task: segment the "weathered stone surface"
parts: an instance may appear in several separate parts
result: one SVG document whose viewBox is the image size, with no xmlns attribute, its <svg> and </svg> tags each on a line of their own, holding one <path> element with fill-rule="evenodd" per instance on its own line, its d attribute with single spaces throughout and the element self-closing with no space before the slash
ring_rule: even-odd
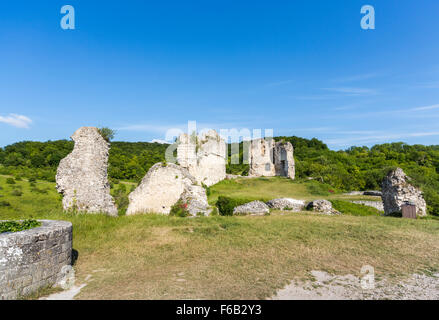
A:
<svg viewBox="0 0 439 320">
<path fill-rule="evenodd" d="M 326 200 L 314 200 L 307 205 L 307 209 L 315 211 L 315 212 L 330 215 L 334 215 L 341 214 L 341 213 L 334 209 L 333 210 L 332 204 L 330 201 Z"/>
<path fill-rule="evenodd" d="M 294 148 L 290 142 L 276 142 L 274 150 L 274 157 L 275 175 L 280 176 L 287 177 L 294 180 L 295 178 L 295 171 Z"/>
<path fill-rule="evenodd" d="M 295 212 L 298 212 L 304 210 L 305 206 L 305 201 L 303 200 L 298 200 L 290 198 L 281 198 L 277 199 L 274 199 L 267 202 L 267 204 L 270 208 L 274 209 L 283 210 L 291 210 Z"/>
<path fill-rule="evenodd" d="M 413 203 L 416 207 L 416 212 L 418 216 L 426 216 L 426 204 L 421 191 L 409 183 L 410 179 L 400 167 L 389 173 L 384 179 L 382 183 L 382 198 L 384 206 L 385 215 L 389 215 L 393 213 L 400 212 L 402 210 L 401 206 L 407 202 Z"/>
<path fill-rule="evenodd" d="M 275 176 L 275 169 L 273 161 L 274 141 L 272 138 L 267 138 L 263 139 L 256 139 L 251 141 L 249 149 L 249 159 L 250 165 L 249 176 Z"/>
<path fill-rule="evenodd" d="M 43 287 L 55 285 L 63 279 L 64 275 L 63 268 L 71 265 L 72 253 L 72 223 L 63 221 L 39 220 L 43 224 L 39 227 L 19 232 L 0 233 L 0 300 L 13 299 L 30 294 Z"/>
<path fill-rule="evenodd" d="M 269 213 L 269 209 L 268 205 L 261 201 L 253 201 L 234 208 L 233 214 L 236 215 L 241 215 L 245 214 L 252 215 L 264 215 Z"/>
<path fill-rule="evenodd" d="M 110 186 L 108 182 L 107 175 L 109 148 L 109 144 L 102 137 L 97 128 L 91 127 L 82 127 L 75 132 L 71 137 L 75 143 L 73 151 L 65 158 L 61 160 L 56 175 L 57 189 L 63 196 L 63 206 L 64 210 L 75 209 L 79 211 L 91 213 L 105 213 L 113 216 L 117 216 L 117 209 L 110 194 Z"/>
<path fill-rule="evenodd" d="M 250 165 L 249 176 L 283 176 L 291 179 L 295 179 L 295 172 L 294 149 L 290 142 L 277 142 L 276 144 L 272 138 L 266 138 L 264 139 L 258 139 L 251 141 L 249 152 L 249 157 Z"/>
<path fill-rule="evenodd" d="M 354 201 L 349 201 L 356 204 L 361 204 L 367 206 L 372 207 L 380 211 L 384 211 L 384 206 L 382 201 L 369 201 L 361 200 L 358 200 Z"/>
<path fill-rule="evenodd" d="M 181 134 L 178 140 L 177 153 L 177 161 L 181 167 L 188 169 L 189 173 L 194 176 L 198 183 L 202 183 L 208 186 L 215 184 L 226 178 L 226 142 L 221 138 L 217 132 L 212 129 L 197 136 L 194 133 L 193 135 Z"/>
<path fill-rule="evenodd" d="M 187 204 L 187 209 L 190 214 L 194 216 L 200 215 L 200 214 L 204 215 L 208 215 L 211 211 L 209 206 L 205 189 L 203 187 L 195 185 L 191 185 L 186 188 L 182 194 L 180 198 L 183 202 Z"/>
<path fill-rule="evenodd" d="M 194 177 L 186 169 L 174 164 L 168 164 L 156 163 L 148 172 L 139 185 L 129 196 L 129 204 L 126 215 L 142 213 L 150 213 L 169 214 L 172 206 L 180 199 L 187 202 L 190 213 L 195 215 L 199 212 L 208 213 L 208 207 L 206 194 L 204 188 L 196 185 L 197 183 Z"/>
</svg>

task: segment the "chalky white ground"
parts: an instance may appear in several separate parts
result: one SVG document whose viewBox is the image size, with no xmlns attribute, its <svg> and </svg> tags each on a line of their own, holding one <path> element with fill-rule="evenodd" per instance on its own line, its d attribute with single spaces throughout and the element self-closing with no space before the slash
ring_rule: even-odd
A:
<svg viewBox="0 0 439 320">
<path fill-rule="evenodd" d="M 439 300 L 439 273 L 428 275 L 414 274 L 408 278 L 395 283 L 387 279 L 377 280 L 374 289 L 362 289 L 360 279 L 354 275 L 334 276 L 322 271 L 312 271 L 311 273 L 314 279 L 305 281 L 298 280 L 294 280 L 284 288 L 278 291 L 272 300 L 376 300 L 380 299 L 389 300 L 413 300 L 417 299 L 424 300 Z"/>
</svg>

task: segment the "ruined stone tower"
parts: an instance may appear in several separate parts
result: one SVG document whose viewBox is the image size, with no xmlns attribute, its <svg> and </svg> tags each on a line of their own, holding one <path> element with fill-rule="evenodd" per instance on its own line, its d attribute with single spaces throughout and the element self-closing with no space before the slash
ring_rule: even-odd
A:
<svg viewBox="0 0 439 320">
<path fill-rule="evenodd" d="M 71 137 L 75 143 L 73 151 L 66 157 L 60 161 L 56 175 L 57 191 L 63 195 L 63 206 L 64 210 L 74 209 L 82 212 L 93 213 L 105 213 L 113 216 L 117 216 L 118 212 L 113 199 L 110 193 L 110 185 L 108 182 L 107 173 L 109 150 L 109 143 L 102 137 L 97 128 L 93 127 L 81 127 Z"/>
<path fill-rule="evenodd" d="M 184 168 L 188 169 L 189 173 L 194 176 L 198 183 L 202 183 L 208 186 L 218 183 L 220 181 L 225 179 L 226 173 L 226 142 L 221 138 L 217 132 L 213 130 L 210 130 L 199 135 L 194 134 L 190 135 L 186 134 L 181 134 L 178 140 L 177 153 L 177 160 L 179 165 Z"/>
<path fill-rule="evenodd" d="M 275 143 L 273 138 L 267 138 L 263 139 L 256 139 L 251 142 L 249 150 L 249 157 L 250 167 L 249 176 L 283 176 L 291 179 L 295 179 L 295 172 L 294 149 L 290 142 L 279 142 Z"/>
</svg>

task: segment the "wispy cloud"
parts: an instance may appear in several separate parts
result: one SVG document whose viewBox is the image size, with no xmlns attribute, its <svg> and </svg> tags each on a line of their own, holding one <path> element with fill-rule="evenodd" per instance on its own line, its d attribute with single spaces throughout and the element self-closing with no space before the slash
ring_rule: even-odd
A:
<svg viewBox="0 0 439 320">
<path fill-rule="evenodd" d="M 439 131 L 428 131 L 426 132 L 398 133 L 388 133 L 380 132 L 382 133 L 365 134 L 360 136 L 354 137 L 350 136 L 345 138 L 345 137 L 330 139 L 326 139 L 325 142 L 331 145 L 338 146 L 342 146 L 357 145 L 374 143 L 394 141 L 409 138 L 420 137 L 435 136 L 439 136 Z"/>
<path fill-rule="evenodd" d="M 333 88 L 323 88 L 323 90 L 331 91 L 344 94 L 351 95 L 368 95 L 377 94 L 377 91 L 373 89 L 365 88 L 342 87 L 341 87 L 337 87 Z"/>
<path fill-rule="evenodd" d="M 3 123 L 19 128 L 29 128 L 30 124 L 33 123 L 31 119 L 23 115 L 14 114 L 10 114 L 7 116 L 0 116 L 0 122 Z"/>
<path fill-rule="evenodd" d="M 423 111 L 428 110 L 439 109 L 439 104 L 437 104 L 435 105 L 427 106 L 414 108 L 409 110 L 410 111 Z"/>
<path fill-rule="evenodd" d="M 376 117 L 381 116 L 392 115 L 392 117 L 400 117 L 423 118 L 434 118 L 439 117 L 439 113 L 435 112 L 427 112 L 432 111 L 439 109 L 439 103 L 434 105 L 402 109 L 400 108 L 395 108 L 391 109 L 383 108 L 379 111 L 375 111 L 355 113 L 335 113 L 322 116 L 329 119 L 332 118 L 337 118 L 352 119 L 357 118 Z M 335 110 L 342 111 L 347 109 L 338 108 L 340 109 L 332 109 Z"/>
</svg>

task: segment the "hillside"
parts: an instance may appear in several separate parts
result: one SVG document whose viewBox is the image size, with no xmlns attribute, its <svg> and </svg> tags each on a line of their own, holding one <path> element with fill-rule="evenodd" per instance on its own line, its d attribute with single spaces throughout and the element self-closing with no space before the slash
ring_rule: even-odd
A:
<svg viewBox="0 0 439 320">
<path fill-rule="evenodd" d="M 291 137 L 275 137 L 276 140 L 285 140 L 291 142 L 295 149 L 295 155 L 297 179 L 305 179 L 311 177 L 336 189 L 344 191 L 358 190 L 379 189 L 382 179 L 391 168 L 400 167 L 413 179 L 413 183 L 420 187 L 424 192 L 430 214 L 439 215 L 439 145 L 428 146 L 420 145 L 408 145 L 402 142 L 376 145 L 370 148 L 366 147 L 354 147 L 341 151 L 330 150 L 324 143 L 316 139 L 306 139 L 293 136 Z M 68 154 L 73 148 L 73 142 L 65 140 L 38 142 L 25 141 L 13 144 L 0 149 L 0 174 L 10 174 L 15 176 L 32 177 L 48 181 L 54 181 L 57 166 L 60 160 Z M 153 164 L 164 160 L 165 151 L 168 145 L 156 143 L 138 142 L 134 143 L 126 142 L 112 142 L 109 160 L 109 176 L 111 181 L 120 180 L 139 182 Z M 248 165 L 244 164 L 232 165 L 229 157 L 228 173 L 241 174 L 245 176 L 248 172 Z M 242 145 L 240 155 L 242 160 Z"/>
</svg>

